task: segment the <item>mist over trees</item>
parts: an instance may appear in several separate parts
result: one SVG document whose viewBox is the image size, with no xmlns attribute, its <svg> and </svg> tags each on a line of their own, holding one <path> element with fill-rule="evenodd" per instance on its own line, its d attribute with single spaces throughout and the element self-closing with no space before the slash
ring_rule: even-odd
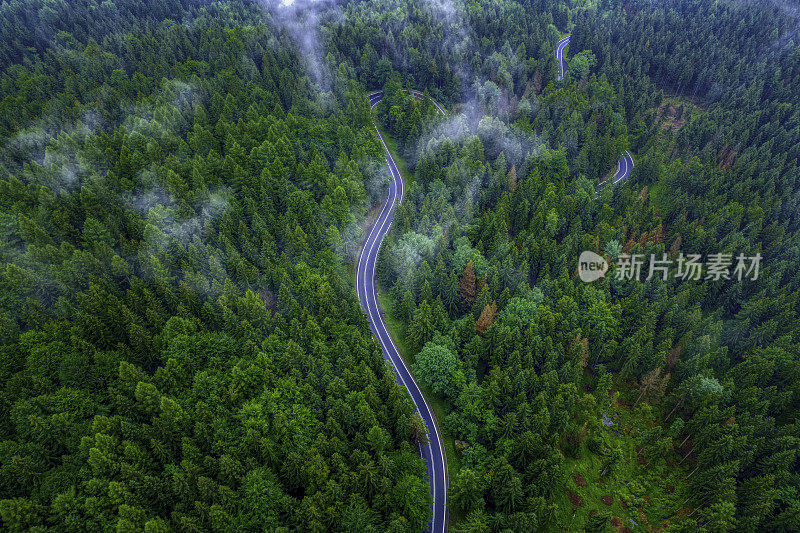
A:
<svg viewBox="0 0 800 533">
<path fill-rule="evenodd" d="M 171 0 L 57 1 L 19 0 L 0 4 L 0 504 L 0 522 L 10 531 L 118 530 L 123 531 L 423 531 L 430 520 L 431 492 L 417 445 L 427 439 L 425 426 L 374 340 L 356 296 L 352 270 L 373 209 L 386 195 L 385 152 L 374 131 L 377 120 L 404 165 L 407 189 L 377 263 L 377 277 L 415 377 L 436 403 L 448 446 L 450 528 L 455 531 L 607 530 L 623 515 L 671 531 L 791 531 L 799 529 L 800 305 L 800 17 L 789 3 L 689 0 L 512 1 L 504 0 L 289 2 Z M 613 274 L 587 285 L 576 275 L 577 257 L 589 249 L 614 263 L 621 254 L 727 254 L 764 257 L 758 280 L 615 279 Z M 624 183 L 606 185 L 624 149 L 633 152 L 636 167 Z M 571 33 L 566 79 L 557 82 L 556 41 Z M 572 496 L 577 470 L 587 473 L 586 502 Z M 383 89 L 384 99 L 371 113 L 366 94 Z M 613 499 L 590 510 L 592 490 Z"/>
<path fill-rule="evenodd" d="M 153 24 L 124 13 L 100 45 L 79 21 L 102 21 L 104 15 L 75 5 L 60 7 L 77 20 L 45 46 L 19 34 L 18 46 L 36 43 L 39 56 L 14 63 L 27 49 L 7 53 L 2 76 L 0 184 L 2 211 L 2 392 L 0 396 L 0 518 L 9 530 L 219 530 L 396 528 L 422 530 L 431 511 L 424 465 L 411 441 L 413 404 L 388 369 L 360 311 L 346 266 L 362 235 L 361 223 L 378 187 L 382 154 L 363 89 L 354 84 L 338 86 L 330 107 L 320 104 L 308 78 L 296 70 L 297 54 L 289 43 L 278 42 L 266 25 L 244 25 L 263 19 L 260 7 L 245 4 L 216 5 L 185 24 L 166 19 L 182 12 L 156 1 L 152 10 L 142 5 Z"/>
</svg>

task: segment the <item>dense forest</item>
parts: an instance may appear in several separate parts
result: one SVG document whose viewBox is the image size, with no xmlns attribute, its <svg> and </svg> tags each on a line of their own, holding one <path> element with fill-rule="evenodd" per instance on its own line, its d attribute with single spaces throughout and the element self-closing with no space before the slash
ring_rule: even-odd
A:
<svg viewBox="0 0 800 533">
<path fill-rule="evenodd" d="M 403 170 L 407 189 L 376 267 L 382 301 L 397 342 L 435 411 L 447 445 L 449 529 L 453 531 L 800 531 L 800 301 L 800 11 L 792 3 L 695 0 L 542 0 L 354 1 L 145 0 L 17 1 L 0 3 L 0 522 L 10 531 L 425 531 L 432 516 L 425 462 L 415 447 L 427 431 L 373 337 L 354 290 L 354 269 L 361 243 L 387 188 L 385 152 L 373 125 L 378 123 Z M 762 257 L 758 277 L 698 280 L 644 275 L 636 281 L 615 275 L 618 261 L 634 254 L 650 257 L 724 254 Z M 612 271 L 592 284 L 578 278 L 578 256 L 586 249 L 607 258 Z M 637 164 L 626 181 L 604 187 L 626 149 Z M 556 41 L 570 33 L 567 76 L 557 80 Z M 366 94 L 380 88 L 385 96 L 371 113 Z M 448 109 L 438 115 L 432 98 Z"/>
<path fill-rule="evenodd" d="M 154 10 L 132 1 L 129 15 L 99 42 L 82 28 L 110 15 L 63 4 L 75 33 L 61 29 L 32 57 L 26 44 L 38 44 L 36 35 L 18 34 L 19 48 L 5 53 L 0 110 L 4 147 L 0 164 L 2 217 L 2 373 L 0 518 L 10 530 L 288 530 L 421 530 L 427 522 L 429 494 L 422 461 L 412 446 L 413 405 L 387 369 L 359 310 L 347 265 L 362 233 L 361 222 L 383 179 L 379 171 L 382 154 L 363 89 L 344 80 L 322 99 L 293 67 L 298 59 L 293 46 L 274 33 L 254 7 L 227 3 L 203 12 L 187 9 L 182 24 L 166 19 L 139 24 L 134 17 L 142 10 L 153 18 L 179 15 L 167 2 Z"/>
</svg>

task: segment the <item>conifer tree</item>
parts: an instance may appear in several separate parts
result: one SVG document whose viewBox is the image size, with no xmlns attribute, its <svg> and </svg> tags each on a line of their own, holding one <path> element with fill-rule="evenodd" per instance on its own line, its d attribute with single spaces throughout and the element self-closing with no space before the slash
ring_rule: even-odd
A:
<svg viewBox="0 0 800 533">
<path fill-rule="evenodd" d="M 460 278 L 458 286 L 458 292 L 464 305 L 468 308 L 470 307 L 475 299 L 477 293 L 476 278 L 473 265 L 473 261 L 469 260 Z"/>
</svg>

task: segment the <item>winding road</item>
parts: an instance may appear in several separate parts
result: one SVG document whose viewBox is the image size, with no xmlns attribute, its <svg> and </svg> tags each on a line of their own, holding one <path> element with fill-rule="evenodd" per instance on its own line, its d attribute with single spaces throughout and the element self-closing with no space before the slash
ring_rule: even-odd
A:
<svg viewBox="0 0 800 533">
<path fill-rule="evenodd" d="M 433 499 L 432 518 L 428 531 L 435 533 L 446 531 L 448 521 L 446 505 L 448 477 L 442 438 L 432 410 L 402 357 L 390 334 L 377 298 L 375 275 L 378 253 L 385 237 L 390 231 L 395 208 L 403 200 L 405 193 L 405 184 L 398 167 L 376 125 L 376 132 L 385 149 L 388 168 L 391 179 L 387 198 L 368 234 L 359 257 L 356 275 L 357 292 L 361 305 L 367 314 L 371 329 L 380 342 L 385 358 L 393 365 L 397 381 L 407 389 L 429 432 L 429 443 L 420 446 L 420 453 L 427 463 L 427 475 Z M 600 183 L 597 188 L 598 194 L 610 180 L 614 185 L 627 178 L 635 165 L 631 154 L 626 150 L 619 161 L 617 170 L 612 179 Z M 568 67 L 563 55 L 571 37 L 567 36 L 558 41 L 556 52 L 559 68 L 558 80 L 563 79 Z M 383 91 L 377 91 L 367 95 L 372 109 L 383 99 Z M 421 92 L 413 91 L 414 96 L 418 101 L 424 97 Z M 442 115 L 446 112 L 435 100 L 434 105 Z"/>
<path fill-rule="evenodd" d="M 389 332 L 376 296 L 375 269 L 381 244 L 390 230 L 395 208 L 404 198 L 405 184 L 398 168 L 377 126 L 376 131 L 386 150 L 386 158 L 391 179 L 387 198 L 365 241 L 359 258 L 356 275 L 357 293 L 363 309 L 366 311 L 371 328 L 381 344 L 384 356 L 393 366 L 398 382 L 407 389 L 418 411 L 425 422 L 429 432 L 429 443 L 420 446 L 421 455 L 427 461 L 427 475 L 433 499 L 432 512 L 432 520 L 428 531 L 435 533 L 447 531 L 447 470 L 443 442 L 431 408 L 426 401 L 408 366 L 402 358 Z M 382 100 L 383 92 L 379 91 L 368 95 L 370 105 L 373 109 Z M 414 90 L 415 99 L 421 100 L 424 96 Z M 444 110 L 438 103 L 434 102 L 439 112 L 444 114 Z"/>
<path fill-rule="evenodd" d="M 618 163 L 618 168 L 611 180 L 612 184 L 616 184 L 622 181 L 628 177 L 634 167 L 634 161 L 629 151 L 625 150 Z M 570 41 L 569 35 L 557 41 L 556 52 L 556 57 L 559 64 L 559 72 L 557 76 L 557 80 L 562 80 L 568 68 L 566 60 L 564 57 L 564 52 Z M 598 194 L 606 186 L 609 181 L 604 181 L 597 185 L 596 190 Z"/>
<path fill-rule="evenodd" d="M 630 152 L 626 150 L 618 162 L 618 168 L 615 174 L 610 181 L 612 184 L 616 184 L 625 179 L 630 175 L 631 171 L 634 167 L 634 162 Z M 599 193 L 609 182 L 608 180 L 600 183 L 596 189 Z"/>
<path fill-rule="evenodd" d="M 567 36 L 558 41 L 556 51 L 556 56 L 559 63 L 559 73 L 556 80 L 561 80 L 564 76 L 568 68 L 566 61 L 563 56 L 564 56 L 564 50 L 568 45 L 570 40 L 570 36 Z"/>
</svg>

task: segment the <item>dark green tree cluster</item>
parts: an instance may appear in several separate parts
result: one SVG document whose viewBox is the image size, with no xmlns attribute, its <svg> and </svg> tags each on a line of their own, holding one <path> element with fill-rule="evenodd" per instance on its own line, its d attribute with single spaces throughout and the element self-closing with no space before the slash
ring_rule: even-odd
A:
<svg viewBox="0 0 800 533">
<path fill-rule="evenodd" d="M 450 129 L 460 131 L 459 136 L 443 135 L 437 125 L 417 143 L 423 147 L 404 203 L 396 214 L 396 231 L 381 258 L 380 280 L 391 287 L 396 314 L 405 320 L 407 343 L 416 353 L 414 369 L 420 382 L 446 400 L 450 412 L 443 421 L 443 429 L 463 444 L 460 453 L 461 470 L 451 481 L 451 504 L 462 519 L 455 527 L 477 531 L 492 524 L 518 531 L 556 527 L 553 495 L 561 487 L 564 437 L 578 432 L 588 419 L 580 414 L 592 396 L 583 394 L 585 366 L 611 362 L 622 350 L 621 308 L 604 293 L 570 280 L 574 260 L 583 248 L 593 246 L 596 239 L 581 228 L 596 225 L 605 238 L 616 236 L 613 211 L 599 212 L 593 202 L 594 188 L 580 167 L 608 169 L 612 146 L 625 146 L 627 133 L 616 105 L 600 106 L 601 98 L 617 98 L 605 78 L 590 77 L 584 84 L 544 90 L 538 113 L 518 114 L 511 125 L 493 116 L 484 116 L 472 130 L 466 117 L 448 118 Z M 575 158 L 569 161 L 566 149 L 548 150 L 537 144 L 532 151 L 526 134 L 555 139 L 566 135 L 565 121 L 576 133 L 583 114 L 595 127 L 583 137 L 604 139 L 609 147 L 598 151 L 596 141 L 575 142 Z M 630 361 L 629 369 L 659 362 L 653 354 Z M 588 362 L 586 345 L 595 358 Z"/>
<path fill-rule="evenodd" d="M 560 461 L 585 421 L 586 386 L 598 396 L 604 371 L 631 385 L 631 402 L 651 402 L 669 422 L 641 436 L 650 469 L 670 468 L 663 459 L 672 447 L 687 454 L 690 518 L 670 520 L 679 530 L 793 530 L 800 526 L 798 443 L 800 348 L 797 296 L 798 186 L 800 168 L 799 73 L 791 15 L 771 6 L 749 10 L 737 4 L 675 1 L 664 4 L 607 2 L 576 14 L 571 48 L 587 58 L 587 72 L 546 88 L 507 117 L 483 116 L 484 126 L 471 128 L 469 121 L 437 138 L 437 130 L 423 132 L 419 157 L 410 161 L 415 175 L 378 274 L 392 292 L 396 315 L 405 320 L 409 346 L 422 357 L 420 378 L 449 404 L 443 429 L 461 442 L 461 471 L 451 482 L 451 501 L 463 520 L 455 526 L 468 531 L 491 527 L 519 530 L 553 526 L 549 497 L 558 486 Z M 622 253 L 677 257 L 678 253 L 763 255 L 759 279 L 699 281 L 654 278 L 633 283 L 608 277 L 589 286 L 574 275 L 580 251 L 593 249 L 613 262 Z M 512 131 L 535 134 L 546 148 L 532 157 L 515 158 L 513 145 L 486 134 L 497 119 Z M 635 171 L 627 184 L 606 188 L 596 199 L 593 184 L 611 174 L 628 143 L 637 151 Z M 700 113 L 680 113 L 676 131 L 666 130 L 661 106 L 665 91 L 692 97 Z M 526 432 L 535 443 L 538 465 L 522 462 L 518 450 Z M 687 69 L 695 73 L 676 84 L 662 78 Z M 477 100 L 492 96 L 485 84 L 477 84 Z M 500 472 L 509 473 L 493 491 L 492 479 Z M 607 453 L 607 469 L 614 469 L 614 453 Z M 478 106 L 488 116 L 493 106 Z M 427 361 L 438 352 L 436 366 Z"/>
<path fill-rule="evenodd" d="M 396 70 L 416 88 L 428 88 L 432 96 L 445 105 L 462 102 L 473 93 L 474 79 L 489 80 L 510 100 L 530 91 L 538 92 L 556 76 L 555 45 L 559 32 L 554 23 L 564 30 L 566 26 L 566 9 L 558 2 L 544 0 L 522 3 L 506 0 L 473 0 L 449 2 L 408 2 L 388 3 L 384 0 L 370 0 L 365 2 L 349 2 L 343 6 L 345 23 L 331 25 L 327 44 L 335 64 L 346 63 L 351 71 L 366 87 L 380 87 L 392 78 L 392 71 Z"/>
<path fill-rule="evenodd" d="M 11 531 L 264 531 L 314 530 L 419 531 L 428 523 L 431 499 L 424 464 L 413 445 L 422 435 L 408 394 L 396 382 L 368 328 L 345 267 L 358 244 L 370 185 L 384 158 L 363 89 L 344 80 L 322 99 L 296 66 L 299 60 L 290 42 L 275 41 L 257 6 L 231 3 L 227 13 L 214 7 L 185 25 L 166 20 L 149 25 L 124 12 L 100 45 L 80 24 L 62 25 L 52 47 L 43 46 L 21 63 L 13 53 L 5 54 L 0 77 L 0 252 L 4 264 L 0 275 L 0 522 Z M 52 7 L 103 26 L 107 1 L 98 12 L 57 4 Z M 151 2 L 151 17 L 182 14 L 172 2 Z M 49 8 L 3 4 L 42 17 Z M 4 32 L 3 46 L 27 44 Z"/>
<path fill-rule="evenodd" d="M 676 334 L 674 379 L 670 398 L 694 443 L 697 471 L 692 476 L 693 505 L 700 507 L 686 529 L 787 531 L 800 528 L 798 436 L 796 421 L 800 407 L 798 395 L 798 296 L 797 252 L 800 235 L 799 199 L 800 175 L 800 43 L 796 10 L 783 3 L 742 3 L 676 0 L 654 5 L 647 2 L 601 2 L 597 9 L 579 15 L 573 37 L 577 47 L 594 50 L 601 68 L 620 89 L 628 118 L 633 121 L 634 145 L 641 154 L 636 180 L 651 187 L 658 201 L 646 197 L 640 206 L 662 216 L 665 248 L 706 254 L 714 252 L 764 256 L 758 282 L 733 281 L 676 288 L 675 305 L 695 307 L 694 318 L 684 323 L 669 321 L 676 332 L 691 332 L 686 338 Z M 663 94 L 684 97 L 671 119 L 683 125 L 665 137 L 665 127 Z M 601 18 L 605 32 L 595 31 Z"/>
<path fill-rule="evenodd" d="M 4 37 L 0 47 L 0 61 L 4 66 L 38 59 L 45 52 L 60 46 L 59 33 L 64 32 L 72 34 L 81 42 L 87 44 L 91 40 L 99 43 L 110 35 L 127 32 L 139 25 L 158 24 L 167 19 L 180 21 L 196 17 L 204 6 L 213 10 L 217 7 L 204 0 L 117 0 L 98 3 L 88 0 L 52 1 L 38 0 L 4 1 L 0 7 L 0 31 Z"/>
<path fill-rule="evenodd" d="M 404 89 L 396 75 L 383 86 L 383 97 L 381 101 L 376 107 L 376 111 L 388 133 L 398 142 L 398 147 L 408 160 L 413 158 L 416 143 L 422 132 L 429 128 L 437 115 L 437 108 L 426 92 L 416 96 L 410 84 Z"/>
</svg>

